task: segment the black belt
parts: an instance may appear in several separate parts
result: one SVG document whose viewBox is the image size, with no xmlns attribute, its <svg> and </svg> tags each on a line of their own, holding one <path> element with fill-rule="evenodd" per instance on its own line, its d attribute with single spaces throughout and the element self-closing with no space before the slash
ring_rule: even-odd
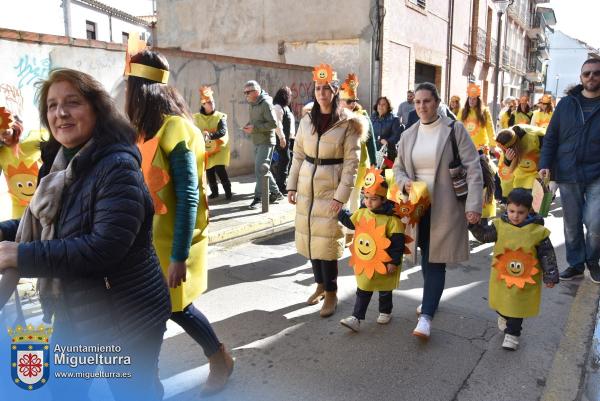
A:
<svg viewBox="0 0 600 401">
<path fill-rule="evenodd" d="M 309 156 L 305 156 L 305 160 L 306 160 L 311 163 L 317 165 L 329 165 L 342 164 L 344 160 L 343 158 L 322 159 L 318 158 L 314 158 Z"/>
</svg>

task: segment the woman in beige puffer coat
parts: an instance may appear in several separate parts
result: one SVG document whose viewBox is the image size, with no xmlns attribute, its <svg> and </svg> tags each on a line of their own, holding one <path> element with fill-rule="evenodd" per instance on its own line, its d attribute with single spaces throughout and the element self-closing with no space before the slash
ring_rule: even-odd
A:
<svg viewBox="0 0 600 401">
<path fill-rule="evenodd" d="M 365 140 L 368 134 L 368 128 L 363 118 L 339 106 L 338 83 L 335 79 L 328 82 L 316 81 L 315 86 L 315 101 L 311 111 L 301 119 L 294 146 L 294 156 L 287 183 L 288 197 L 289 203 L 296 204 L 295 239 L 298 252 L 311 260 L 317 288 L 315 292 L 308 300 L 308 304 L 316 304 L 322 297 L 326 298 L 320 313 L 323 318 L 332 315 L 335 311 L 337 303 L 337 289 L 338 259 L 343 255 L 344 243 L 342 226 L 338 223 L 337 216 L 340 209 L 348 200 L 355 183 L 359 160 L 361 140 Z"/>
</svg>

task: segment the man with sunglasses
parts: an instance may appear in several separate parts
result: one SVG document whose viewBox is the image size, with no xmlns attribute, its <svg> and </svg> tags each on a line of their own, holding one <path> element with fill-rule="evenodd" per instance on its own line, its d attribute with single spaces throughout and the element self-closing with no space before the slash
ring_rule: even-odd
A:
<svg viewBox="0 0 600 401">
<path fill-rule="evenodd" d="M 275 112 L 273 108 L 273 101 L 266 91 L 262 90 L 258 82 L 251 80 L 244 85 L 244 94 L 249 105 L 249 121 L 242 129 L 246 134 L 251 135 L 253 141 L 255 154 L 255 172 L 256 182 L 253 201 L 249 206 L 250 209 L 257 209 L 261 203 L 261 180 L 263 175 L 261 171 L 261 167 L 264 163 L 270 165 L 275 145 L 275 139 L 276 135 L 275 130 L 277 126 Z M 278 203 L 283 198 L 270 171 L 268 171 L 267 175 L 269 182 L 269 203 Z"/>
<path fill-rule="evenodd" d="M 564 216 L 564 227 L 566 256 L 569 267 L 560 274 L 561 280 L 570 280 L 582 277 L 587 264 L 591 280 L 595 283 L 600 283 L 600 212 L 600 138 L 600 59 L 587 59 L 581 67 L 581 84 L 574 87 L 568 93 L 557 105 L 546 132 L 542 147 L 539 168 L 540 178 L 553 180 L 558 183 Z M 587 230 L 584 237 L 583 224 Z"/>
</svg>

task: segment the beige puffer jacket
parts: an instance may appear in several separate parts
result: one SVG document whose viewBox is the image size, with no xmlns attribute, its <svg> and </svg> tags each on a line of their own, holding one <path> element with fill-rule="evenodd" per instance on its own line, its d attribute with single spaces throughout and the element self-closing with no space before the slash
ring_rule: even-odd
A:
<svg viewBox="0 0 600 401">
<path fill-rule="evenodd" d="M 342 256 L 344 247 L 342 225 L 338 223 L 337 214 L 330 210 L 330 202 L 334 199 L 345 204 L 349 198 L 355 182 L 359 161 L 361 141 L 365 141 L 368 135 L 368 127 L 364 118 L 347 110 L 343 110 L 339 121 L 319 137 L 308 114 L 302 118 L 296 136 L 293 152 L 294 156 L 287 183 L 288 191 L 297 191 L 297 199 L 295 225 L 295 240 L 298 253 L 310 259 L 337 260 Z M 327 159 L 343 159 L 343 163 L 328 165 L 316 165 L 306 160 L 307 156 L 312 158 Z"/>
</svg>

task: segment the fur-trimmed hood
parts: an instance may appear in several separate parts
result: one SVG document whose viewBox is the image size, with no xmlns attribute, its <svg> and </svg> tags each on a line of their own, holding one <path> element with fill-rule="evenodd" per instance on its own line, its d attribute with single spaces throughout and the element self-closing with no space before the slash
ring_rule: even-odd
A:
<svg viewBox="0 0 600 401">
<path fill-rule="evenodd" d="M 340 114 L 340 120 L 333 125 L 335 126 L 343 122 L 347 120 L 354 130 L 359 133 L 360 143 L 366 143 L 369 138 L 369 125 L 368 116 L 362 114 L 360 110 L 355 111 L 351 111 L 347 109 L 343 108 Z M 302 119 L 308 118 L 309 119 L 311 118 L 310 113 L 312 109 L 312 104 L 310 104 L 310 107 L 306 106 L 303 110 L 303 115 Z"/>
</svg>

